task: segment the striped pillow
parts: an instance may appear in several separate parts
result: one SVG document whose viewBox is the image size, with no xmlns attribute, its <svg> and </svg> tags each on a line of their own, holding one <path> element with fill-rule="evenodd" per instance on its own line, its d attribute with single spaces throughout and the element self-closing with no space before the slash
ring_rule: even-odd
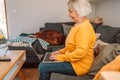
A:
<svg viewBox="0 0 120 80">
<path fill-rule="evenodd" d="M 38 38 L 32 38 L 28 37 L 18 36 L 18 37 L 10 39 L 8 40 L 11 42 L 22 42 L 25 43 L 23 42 L 31 44 L 33 42 Z M 50 44 L 44 40 L 39 38 L 38 40 L 39 40 L 41 44 L 44 49 L 47 49 L 47 46 Z"/>
</svg>

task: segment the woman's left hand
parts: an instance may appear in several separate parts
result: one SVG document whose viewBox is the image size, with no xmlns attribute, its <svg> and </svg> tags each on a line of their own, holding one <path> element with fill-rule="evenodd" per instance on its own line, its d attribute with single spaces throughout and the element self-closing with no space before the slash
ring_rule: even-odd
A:
<svg viewBox="0 0 120 80">
<path fill-rule="evenodd" d="M 58 54 L 53 54 L 55 55 L 51 55 L 49 58 L 50 60 L 57 61 L 57 58 Z"/>
</svg>

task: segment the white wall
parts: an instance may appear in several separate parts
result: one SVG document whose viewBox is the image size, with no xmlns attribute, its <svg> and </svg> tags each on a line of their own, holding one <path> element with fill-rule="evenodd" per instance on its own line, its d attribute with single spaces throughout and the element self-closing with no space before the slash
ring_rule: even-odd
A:
<svg viewBox="0 0 120 80">
<path fill-rule="evenodd" d="M 91 12 L 89 16 L 88 14 L 88 18 L 92 20 L 93 19 L 96 17 L 96 0 L 95 2 L 94 0 L 90 2 L 92 9 L 92 14 Z"/>
<path fill-rule="evenodd" d="M 71 20 L 68 15 L 68 13 L 67 4 L 68 0 L 6 0 L 7 13 L 8 25 L 9 38 L 15 37 L 21 34 L 22 33 L 33 33 L 38 32 L 40 27 L 44 27 L 44 24 L 47 22 L 64 22 L 71 21 Z M 89 17 L 89 18 L 93 18 L 95 14 L 95 4 L 93 1 L 92 5 L 93 11 Z"/>
<path fill-rule="evenodd" d="M 66 21 L 70 21 L 70 17 L 69 19 L 68 14 L 66 3 L 67 5 L 67 0 L 6 0 L 7 8 L 8 24 L 9 35 L 10 39 L 12 37 L 18 36 L 21 33 L 33 33 L 39 31 L 39 28 L 44 26 L 44 23 L 47 22 L 51 22 Z"/>
<path fill-rule="evenodd" d="M 104 24 L 110 25 L 114 27 L 120 27 L 120 0 L 99 0 L 99 1 L 96 6 L 96 16 L 102 16 L 103 18 Z"/>
<path fill-rule="evenodd" d="M 61 22 L 71 21 L 71 20 L 68 16 L 67 3 L 68 0 L 6 0 L 7 9 L 8 25 L 9 36 L 10 38 L 15 37 L 22 33 L 34 33 L 40 30 L 39 29 L 39 28 L 44 26 L 44 23 L 49 22 Z M 94 18 L 96 16 L 102 16 L 104 21 L 104 24 L 112 25 L 116 27 L 120 27 L 120 23 L 119 21 L 120 17 L 119 13 L 120 15 L 120 0 L 95 0 L 99 3 L 96 4 L 96 2 L 92 2 L 93 13 L 88 17 L 90 18 Z"/>
</svg>

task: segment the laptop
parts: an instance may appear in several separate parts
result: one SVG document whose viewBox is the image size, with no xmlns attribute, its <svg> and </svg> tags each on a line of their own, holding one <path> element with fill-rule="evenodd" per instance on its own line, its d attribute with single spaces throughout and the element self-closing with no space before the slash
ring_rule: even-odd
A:
<svg viewBox="0 0 120 80">
<path fill-rule="evenodd" d="M 53 62 L 51 63 L 55 62 L 49 59 L 51 52 L 46 52 L 42 62 L 45 63 L 50 63 Z"/>
<path fill-rule="evenodd" d="M 43 63 L 48 63 L 59 62 L 57 61 L 53 61 L 49 59 L 50 55 L 51 52 L 46 52 L 43 48 L 38 39 L 36 39 L 31 45 L 35 53 L 38 57 L 40 60 L 41 58 L 41 54 L 45 55 L 44 56 L 43 61 Z"/>
</svg>

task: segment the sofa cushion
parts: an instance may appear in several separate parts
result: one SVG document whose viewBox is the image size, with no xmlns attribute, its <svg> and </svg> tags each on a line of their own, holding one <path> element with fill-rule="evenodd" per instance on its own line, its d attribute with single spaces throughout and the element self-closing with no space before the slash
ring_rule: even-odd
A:
<svg viewBox="0 0 120 80">
<path fill-rule="evenodd" d="M 98 48 L 100 48 L 99 45 L 109 45 L 109 43 L 106 43 L 102 41 L 99 39 L 98 39 L 95 44 L 94 49 L 94 57 L 95 57 L 99 54 L 101 49 Z"/>
<path fill-rule="evenodd" d="M 118 33 L 115 38 L 116 38 L 116 43 L 119 43 L 120 45 L 120 33 Z"/>
<path fill-rule="evenodd" d="M 57 22 L 55 23 L 45 23 L 45 29 L 53 29 L 61 33 L 64 33 L 63 29 L 62 24 L 73 25 L 76 23 L 72 22 Z"/>
<path fill-rule="evenodd" d="M 70 25 L 62 24 L 63 28 L 64 34 L 66 37 L 68 35 L 70 30 L 72 26 Z"/>
<path fill-rule="evenodd" d="M 108 45 L 98 45 L 99 49 L 99 54 L 98 55 L 95 59 L 89 73 L 91 75 L 96 75 L 96 74 L 103 66 L 111 61 L 118 55 L 120 55 L 119 49 L 120 51 L 120 45 L 118 44 L 110 44 Z"/>
<path fill-rule="evenodd" d="M 97 29 L 96 31 L 97 33 L 101 33 L 100 39 L 105 42 L 110 43 L 115 43 L 116 42 L 115 37 L 120 31 L 120 28 L 112 27 L 104 25 L 100 25 Z"/>
<path fill-rule="evenodd" d="M 21 47 L 21 46 L 26 47 L 31 47 L 29 44 L 33 43 L 36 39 L 37 38 L 32 38 L 28 36 L 29 37 L 19 36 L 18 37 L 10 39 L 9 38 L 10 44 L 10 46 Z M 49 43 L 42 39 L 38 39 L 43 48 L 46 49 L 48 48 Z"/>
<path fill-rule="evenodd" d="M 77 76 L 66 75 L 57 73 L 52 73 L 51 76 L 51 80 L 90 80 L 89 77 L 89 75 Z"/>
</svg>

